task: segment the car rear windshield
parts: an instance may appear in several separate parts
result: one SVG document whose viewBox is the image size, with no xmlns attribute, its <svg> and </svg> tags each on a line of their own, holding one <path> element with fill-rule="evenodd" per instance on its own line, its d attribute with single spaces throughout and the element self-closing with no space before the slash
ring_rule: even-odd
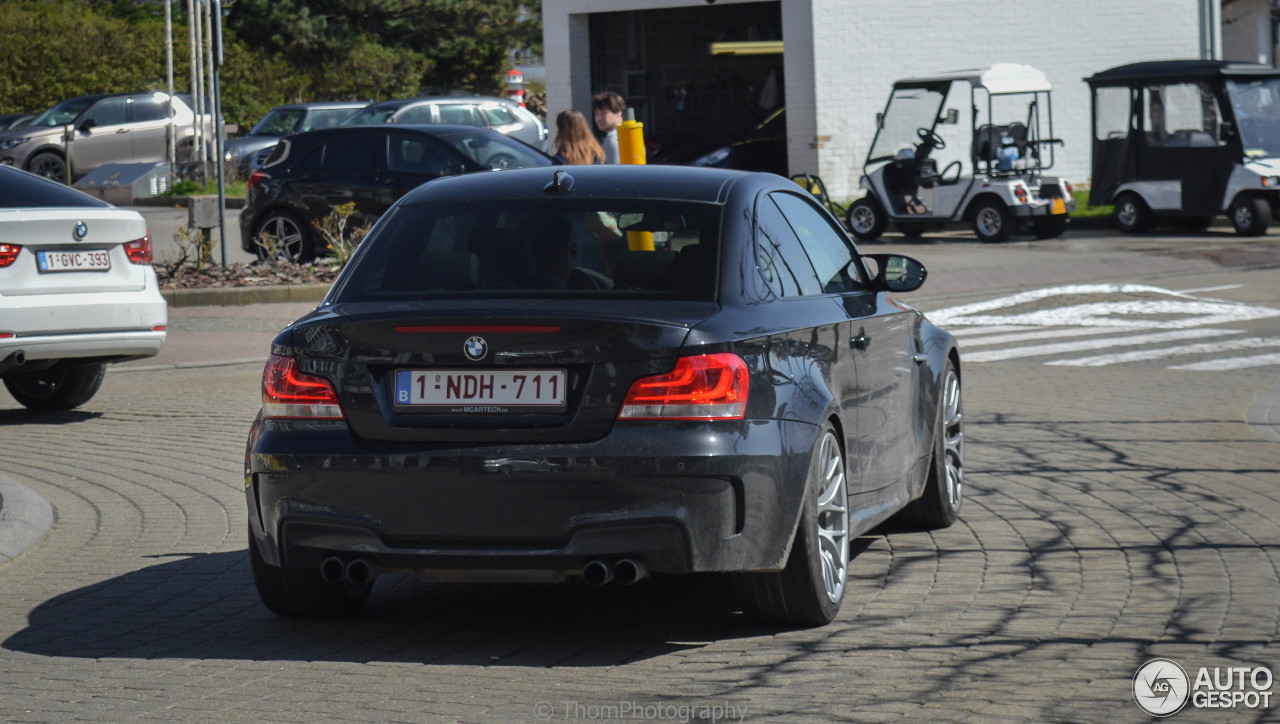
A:
<svg viewBox="0 0 1280 724">
<path fill-rule="evenodd" d="M 0 208 L 49 208 L 82 207 L 98 208 L 109 207 L 109 204 L 72 189 L 64 185 L 33 174 L 8 168 L 0 167 Z"/>
<path fill-rule="evenodd" d="M 581 199 L 486 200 L 459 204 L 413 204 L 396 207 L 365 242 L 338 287 L 337 302 L 398 301 L 431 298 L 533 297 L 652 298 L 707 301 L 715 299 L 721 206 L 681 201 L 589 198 Z"/>
</svg>

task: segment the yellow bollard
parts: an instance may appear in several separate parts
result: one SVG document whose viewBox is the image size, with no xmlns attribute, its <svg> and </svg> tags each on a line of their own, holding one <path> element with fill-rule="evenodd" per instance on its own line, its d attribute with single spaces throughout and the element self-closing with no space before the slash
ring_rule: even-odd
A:
<svg viewBox="0 0 1280 724">
<path fill-rule="evenodd" d="M 646 165 L 646 155 L 643 132 L 643 124 L 635 120 L 633 108 L 625 108 L 625 119 L 618 128 L 619 163 L 623 164 Z"/>
</svg>

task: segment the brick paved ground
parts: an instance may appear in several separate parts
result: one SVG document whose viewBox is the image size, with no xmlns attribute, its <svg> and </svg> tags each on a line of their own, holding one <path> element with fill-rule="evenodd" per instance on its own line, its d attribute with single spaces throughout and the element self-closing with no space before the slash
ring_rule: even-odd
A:
<svg viewBox="0 0 1280 724">
<path fill-rule="evenodd" d="M 958 525 L 936 533 L 879 532 L 859 540 L 849 597 L 836 623 L 813 631 L 751 627 L 720 606 L 716 581 L 686 587 L 650 582 L 628 589 L 437 584 L 384 576 L 363 617 L 340 622 L 288 621 L 272 617 L 256 600 L 246 561 L 241 469 L 244 433 L 257 405 L 258 365 L 114 371 L 97 398 L 79 412 L 27 415 L 0 391 L 0 472 L 45 497 L 57 518 L 43 542 L 0 568 L 0 718 L 20 721 L 221 719 L 255 721 L 482 721 L 587 720 L 602 707 L 657 704 L 745 707 L 748 721 L 1138 721 L 1144 719 L 1130 697 L 1130 681 L 1138 665 L 1155 655 L 1173 658 L 1186 666 L 1266 665 L 1280 672 L 1280 445 L 1250 430 L 1244 415 L 1257 398 L 1280 385 L 1276 367 L 1215 373 L 1170 370 L 1156 364 L 1068 369 L 1017 360 L 970 365 L 965 369 L 969 498 Z M 1147 253 L 1128 255 L 1094 249 L 1079 270 L 1067 271 L 1065 253 L 1045 267 L 1045 248 L 932 246 L 910 252 L 933 256 L 935 292 L 981 298 L 980 289 L 1102 278 L 1174 265 L 1168 289 L 1245 282 L 1219 296 L 1280 307 L 1280 274 L 1273 270 L 1226 274 L 1211 260 Z M 203 311 L 174 317 L 169 364 L 250 357 L 290 309 Z M 1267 713 L 1183 712 L 1186 721 L 1279 720 L 1280 702 Z M 191 356 L 186 341 L 213 333 L 234 335 Z M 946 266 L 985 270 L 987 280 L 968 281 Z M 1258 334 L 1278 334 L 1280 322 L 1263 320 L 1249 327 Z"/>
</svg>

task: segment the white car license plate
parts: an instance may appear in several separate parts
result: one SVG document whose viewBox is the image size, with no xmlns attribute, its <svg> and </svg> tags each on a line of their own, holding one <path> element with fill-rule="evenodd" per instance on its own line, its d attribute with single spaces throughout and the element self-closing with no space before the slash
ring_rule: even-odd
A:
<svg viewBox="0 0 1280 724">
<path fill-rule="evenodd" d="M 91 251 L 41 251 L 37 253 L 38 268 L 42 272 L 81 271 L 110 271 L 110 260 L 108 250 L 93 250 Z"/>
<path fill-rule="evenodd" d="M 475 413 L 506 413 L 513 408 L 537 408 L 544 411 L 564 410 L 566 403 L 566 371 L 562 369 L 499 369 L 478 370 L 450 369 L 446 370 L 399 370 L 396 375 L 395 400 L 397 405 L 449 408 L 450 412 Z"/>
</svg>

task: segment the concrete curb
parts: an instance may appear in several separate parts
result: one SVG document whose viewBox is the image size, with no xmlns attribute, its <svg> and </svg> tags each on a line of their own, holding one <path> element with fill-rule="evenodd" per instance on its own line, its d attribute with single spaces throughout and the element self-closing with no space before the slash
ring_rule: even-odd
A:
<svg viewBox="0 0 1280 724">
<path fill-rule="evenodd" d="M 206 289 L 161 289 L 162 294 L 171 307 L 214 306 L 229 306 L 259 304 L 297 302 L 320 302 L 331 287 L 327 284 L 290 284 L 284 285 Z"/>
<path fill-rule="evenodd" d="M 52 506 L 40 495 L 8 478 L 0 475 L 0 566 L 17 557 L 43 538 L 52 525 L 54 518 Z"/>
</svg>

